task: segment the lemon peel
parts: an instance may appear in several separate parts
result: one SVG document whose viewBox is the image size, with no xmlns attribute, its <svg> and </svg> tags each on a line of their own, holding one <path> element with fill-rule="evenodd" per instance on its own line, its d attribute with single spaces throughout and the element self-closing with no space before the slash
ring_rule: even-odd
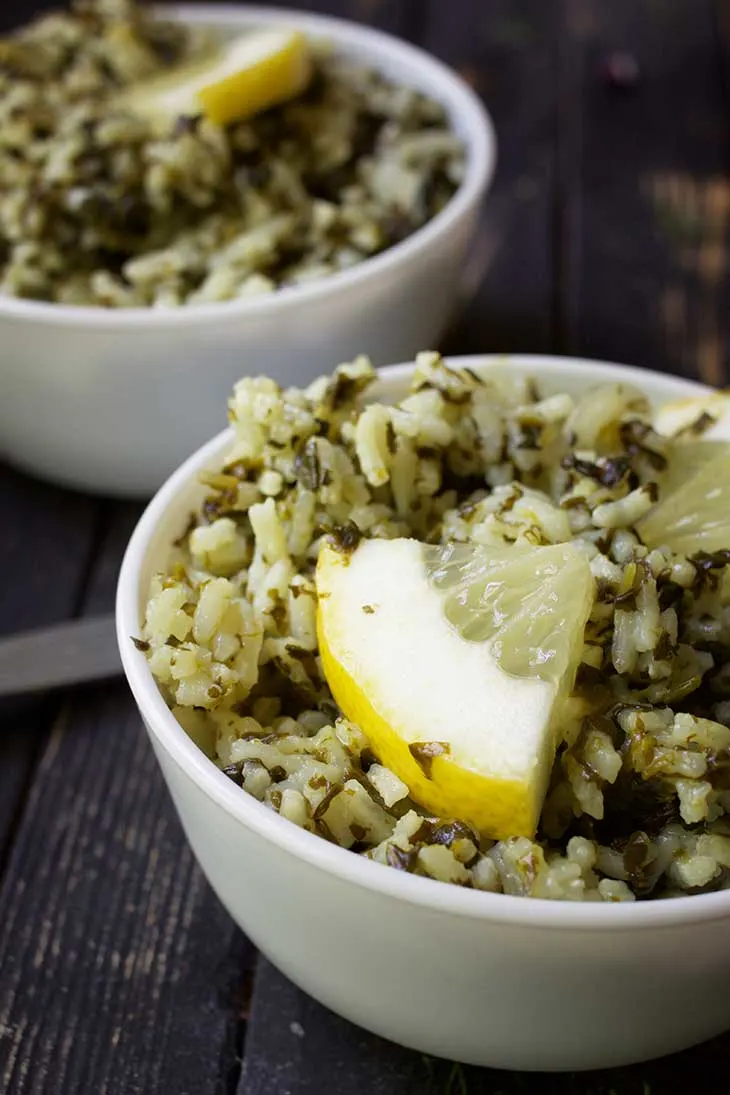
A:
<svg viewBox="0 0 730 1095">
<path fill-rule="evenodd" d="M 125 103 L 129 108 L 161 125 L 167 125 L 180 117 L 202 115 L 218 125 L 239 121 L 292 98 L 304 91 L 311 77 L 312 63 L 306 39 L 300 32 L 273 29 L 251 32 L 222 44 L 202 57 L 137 85 L 125 94 Z"/>
</svg>

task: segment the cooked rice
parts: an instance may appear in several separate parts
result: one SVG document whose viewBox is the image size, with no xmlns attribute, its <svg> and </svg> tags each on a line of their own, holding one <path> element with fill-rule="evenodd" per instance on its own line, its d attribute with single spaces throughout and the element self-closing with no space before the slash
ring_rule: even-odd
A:
<svg viewBox="0 0 730 1095">
<path fill-rule="evenodd" d="M 464 175 L 464 147 L 450 128 L 442 106 L 428 97 L 390 82 L 377 73 L 318 49 L 313 81 L 304 95 L 254 118 L 222 128 L 202 118 L 181 117 L 164 133 L 128 111 L 121 98 L 124 88 L 207 49 L 208 36 L 181 25 L 161 22 L 131 0 L 74 0 L 70 13 L 47 15 L 0 42 L 0 293 L 69 305 L 164 308 L 244 298 L 327 276 L 352 266 L 406 238 L 433 217 L 449 200 Z"/>
<path fill-rule="evenodd" d="M 235 783 L 295 824 L 390 867 L 482 890 L 570 900 L 617 901 L 700 892 L 730 884 L 730 551 L 686 558 L 644 546 L 632 527 L 681 454 L 651 429 L 648 403 L 641 392 L 623 383 L 603 386 L 576 401 L 566 395 L 541 398 L 537 384 L 509 376 L 480 378 L 429 353 L 419 355 L 409 394 L 394 406 L 362 403 L 375 371 L 362 357 L 302 390 L 282 390 L 270 379 L 243 379 L 229 402 L 235 440 L 219 471 L 204 475 L 211 493 L 176 548 L 168 571 L 153 580 L 143 636 L 151 668 L 181 725 Z M 537 838 L 485 841 L 460 819 L 426 817 L 397 776 L 375 761 L 364 733 L 338 712 L 322 675 L 316 640 L 314 567 L 322 537 L 353 538 L 357 535 L 488 544 L 577 542 L 588 556 L 596 582 L 595 602 L 585 634 L 584 652 Z"/>
</svg>

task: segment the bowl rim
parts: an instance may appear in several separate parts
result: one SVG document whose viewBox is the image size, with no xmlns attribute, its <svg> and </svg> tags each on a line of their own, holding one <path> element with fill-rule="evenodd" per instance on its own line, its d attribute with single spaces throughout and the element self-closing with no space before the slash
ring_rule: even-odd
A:
<svg viewBox="0 0 730 1095">
<path fill-rule="evenodd" d="M 417 906 L 461 917 L 543 928 L 591 931 L 653 929 L 730 918 L 730 890 L 645 902 L 623 903 L 574 903 L 469 890 L 388 869 L 299 828 L 235 786 L 186 734 L 165 703 L 143 656 L 129 640 L 140 631 L 140 607 L 147 593 L 140 588 L 141 573 L 160 519 L 188 488 L 200 468 L 213 460 L 230 439 L 233 431 L 225 430 L 199 449 L 176 470 L 148 504 L 130 540 L 120 571 L 116 605 L 117 634 L 125 675 L 149 731 L 175 764 L 203 793 L 237 821 L 282 850 L 337 878 Z M 450 362 L 474 368 L 516 364 L 526 370 L 551 374 L 557 379 L 590 368 L 602 374 L 595 380 L 617 380 L 657 388 L 668 385 L 674 389 L 666 398 L 700 395 L 712 389 L 697 382 L 638 368 L 582 359 L 533 354 L 448 356 Z M 386 388 L 404 381 L 415 366 L 409 363 L 385 367 L 377 371 Z"/>
<path fill-rule="evenodd" d="M 244 27 L 260 23 L 294 26 L 309 34 L 325 36 L 349 46 L 377 67 L 377 57 L 397 60 L 421 76 L 436 99 L 447 93 L 455 115 L 463 125 L 468 154 L 464 179 L 449 201 L 432 219 L 403 240 L 345 270 L 308 283 L 280 288 L 273 292 L 243 299 L 156 310 L 153 306 L 118 309 L 89 305 L 69 305 L 18 298 L 0 293 L 0 316 L 11 320 L 48 321 L 64 326 L 77 324 L 96 329 L 139 327 L 162 328 L 183 323 L 218 323 L 222 318 L 264 316 L 288 306 L 308 305 L 335 293 L 345 292 L 415 257 L 444 234 L 448 234 L 483 198 L 493 178 L 497 156 L 497 140 L 491 115 L 476 93 L 456 71 L 425 50 L 391 34 L 344 19 L 283 8 L 268 8 L 252 5 L 214 4 L 208 5 L 182 3 L 156 8 L 161 16 L 194 25 L 224 26 L 236 24 Z"/>
</svg>

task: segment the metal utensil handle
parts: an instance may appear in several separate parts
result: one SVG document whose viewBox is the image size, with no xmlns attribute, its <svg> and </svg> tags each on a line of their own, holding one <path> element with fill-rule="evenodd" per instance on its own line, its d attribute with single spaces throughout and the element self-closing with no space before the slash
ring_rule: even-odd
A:
<svg viewBox="0 0 730 1095">
<path fill-rule="evenodd" d="M 80 619 L 0 639 L 0 696 L 14 695 L 99 680 L 120 675 L 122 670 L 115 632 L 114 617 L 110 615 Z"/>
</svg>

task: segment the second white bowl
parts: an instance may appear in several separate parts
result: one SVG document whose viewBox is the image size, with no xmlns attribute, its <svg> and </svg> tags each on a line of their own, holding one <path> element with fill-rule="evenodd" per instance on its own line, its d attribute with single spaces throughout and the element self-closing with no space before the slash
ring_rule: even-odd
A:
<svg viewBox="0 0 730 1095">
<path fill-rule="evenodd" d="M 316 374 L 367 350 L 377 365 L 435 346 L 457 303 L 462 273 L 481 204 L 494 168 L 495 142 L 490 119 L 476 96 L 454 72 L 426 53 L 388 35 L 336 19 L 264 8 L 184 5 L 171 10 L 182 22 L 234 32 L 257 25 L 281 23 L 331 40 L 340 52 L 378 69 L 397 82 L 423 90 L 440 101 L 467 147 L 467 174 L 457 193 L 434 219 L 403 242 L 349 270 L 309 285 L 284 289 L 265 298 L 164 311 L 68 307 L 0 297 L 0 454 L 22 467 L 63 484 L 109 494 L 148 497 L 192 449 L 225 425 L 225 401 L 234 381 L 244 374 L 266 374 L 286 384 L 304 384 Z"/>
</svg>

